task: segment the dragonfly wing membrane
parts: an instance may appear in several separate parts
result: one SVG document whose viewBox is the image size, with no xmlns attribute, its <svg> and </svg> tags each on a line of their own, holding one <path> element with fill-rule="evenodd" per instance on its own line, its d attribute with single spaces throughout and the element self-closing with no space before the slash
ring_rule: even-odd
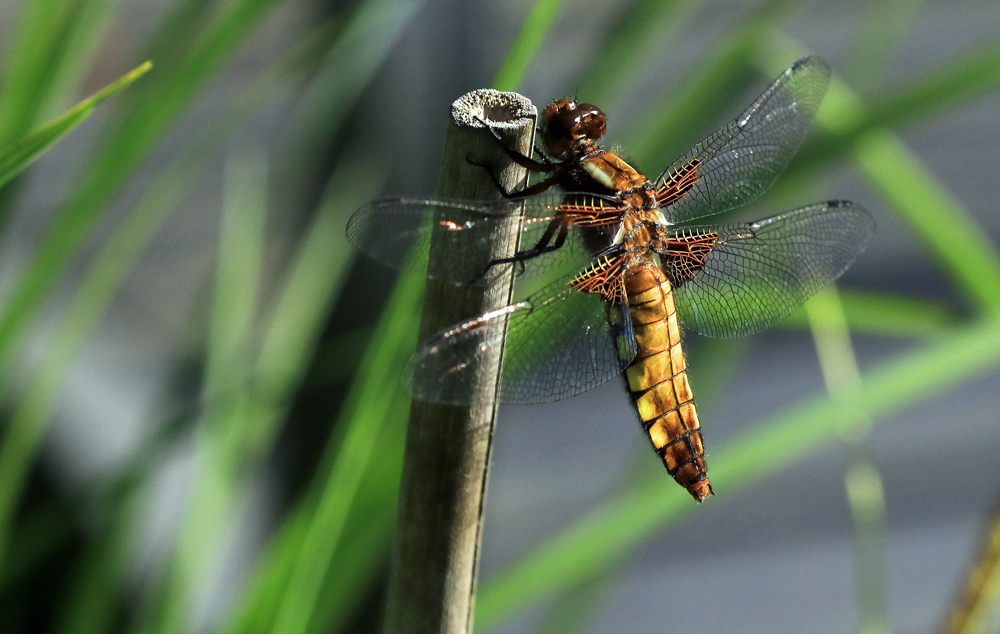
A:
<svg viewBox="0 0 1000 634">
<path fill-rule="evenodd" d="M 504 345 L 504 366 L 500 402 L 506 404 L 528 404 L 559 400 L 581 393 L 620 375 L 637 353 L 627 307 L 606 302 L 600 294 L 583 292 L 570 285 L 571 276 L 550 284 L 522 301 L 487 313 L 443 331 L 420 346 L 404 372 L 407 391 L 416 400 L 457 405 L 470 403 L 481 364 Z"/>
<path fill-rule="evenodd" d="M 591 256 L 597 230 L 587 228 L 590 233 L 585 242 L 578 227 L 568 223 L 562 228 L 560 211 L 565 203 L 562 195 L 535 196 L 530 201 L 482 201 L 393 197 L 378 199 L 367 204 L 352 215 L 347 227 L 347 239 L 361 251 L 387 266 L 426 274 L 429 278 L 460 286 L 487 285 L 496 279 L 503 279 L 512 272 L 529 278 L 587 262 Z M 515 230 L 519 232 L 519 250 L 532 249 L 550 233 L 549 245 L 554 246 L 559 239 L 559 248 L 553 248 L 536 257 L 516 263 L 493 264 L 492 246 L 499 236 L 505 236 Z M 466 261 L 428 259 L 435 228 L 438 248 L 450 249 L 449 243 L 455 242 L 455 252 L 467 254 Z M 609 244 L 613 229 L 600 229 L 609 235 L 602 241 Z"/>
<path fill-rule="evenodd" d="M 664 215 L 670 223 L 675 224 L 718 213 L 741 206 L 757 198 L 769 188 L 786 166 L 806 135 L 829 83 L 830 70 L 818 57 L 808 57 L 794 63 L 748 108 L 734 121 L 722 128 L 680 157 L 658 177 L 654 184 L 659 198 L 667 208 Z"/>
<path fill-rule="evenodd" d="M 789 315 L 810 296 L 837 278 L 864 249 L 874 230 L 874 222 L 863 208 L 847 201 L 831 201 L 804 207 L 756 222 L 688 228 L 679 234 L 674 246 L 660 252 L 664 270 L 675 287 L 678 313 L 684 326 L 706 336 L 728 338 L 745 336 L 759 331 Z M 689 254 L 687 235 L 697 236 L 704 244 L 705 236 L 711 236 L 712 242 L 695 267 L 684 264 L 678 254 Z"/>
</svg>

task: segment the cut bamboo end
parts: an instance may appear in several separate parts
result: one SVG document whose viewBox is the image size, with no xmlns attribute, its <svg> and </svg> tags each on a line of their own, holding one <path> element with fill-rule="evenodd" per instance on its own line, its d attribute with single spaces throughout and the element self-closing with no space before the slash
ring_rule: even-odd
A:
<svg viewBox="0 0 1000 634">
<path fill-rule="evenodd" d="M 491 89 L 478 89 L 465 94 L 452 103 L 452 120 L 458 127 L 482 128 L 484 123 L 490 127 L 501 129 L 517 129 L 532 125 L 537 116 L 537 112 L 533 104 L 524 96 L 514 92 L 504 92 Z"/>
</svg>

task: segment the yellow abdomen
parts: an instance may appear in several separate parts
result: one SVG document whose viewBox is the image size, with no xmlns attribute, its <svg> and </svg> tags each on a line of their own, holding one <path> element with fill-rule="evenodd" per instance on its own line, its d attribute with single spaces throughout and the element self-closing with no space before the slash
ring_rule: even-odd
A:
<svg viewBox="0 0 1000 634">
<path fill-rule="evenodd" d="M 689 385 L 671 284 L 659 267 L 650 262 L 630 269 L 625 273 L 625 289 L 637 344 L 637 356 L 625 373 L 640 417 L 654 447 L 671 476 L 699 502 L 713 492 L 708 478 L 699 420 Z"/>
</svg>

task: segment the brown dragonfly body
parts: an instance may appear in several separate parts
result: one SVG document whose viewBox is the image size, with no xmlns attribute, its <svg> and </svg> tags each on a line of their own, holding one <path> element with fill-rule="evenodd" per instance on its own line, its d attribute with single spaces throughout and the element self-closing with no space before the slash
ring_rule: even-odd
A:
<svg viewBox="0 0 1000 634">
<path fill-rule="evenodd" d="M 671 476 L 699 502 L 713 492 L 708 478 L 698 415 L 689 383 L 671 282 L 653 257 L 656 234 L 649 229 L 663 223 L 659 208 L 680 197 L 697 181 L 697 163 L 688 166 L 659 189 L 654 188 L 647 178 L 619 157 L 598 147 L 595 140 L 604 133 L 604 115 L 597 107 L 565 99 L 550 104 L 543 113 L 543 138 L 548 154 L 562 159 L 563 173 L 557 173 L 564 187 L 581 186 L 577 171 L 584 172 L 594 186 L 588 189 L 613 196 L 622 202 L 609 213 L 580 212 L 570 216 L 569 223 L 579 225 L 601 225 L 609 218 L 620 227 L 623 252 L 618 260 L 601 260 L 570 282 L 582 291 L 603 294 L 607 300 L 628 305 L 637 354 L 624 373 L 640 419 L 654 448 Z M 568 125 L 556 120 L 561 117 L 570 121 Z"/>
<path fill-rule="evenodd" d="M 568 398 L 624 374 L 644 429 L 669 473 L 699 502 L 713 492 L 707 473 L 701 427 L 688 378 L 681 333 L 684 328 L 712 337 L 737 337 L 754 333 L 787 316 L 813 293 L 837 278 L 863 249 L 875 228 L 867 211 L 845 200 L 817 203 L 754 222 L 691 226 L 690 221 L 738 207 L 760 196 L 776 179 L 806 134 L 828 83 L 829 69 L 815 57 L 793 63 L 742 115 L 684 154 L 652 181 L 597 143 L 605 131 L 605 114 L 595 106 L 566 99 L 552 103 L 543 111 L 541 161 L 507 149 L 512 160 L 546 177 L 500 202 L 390 198 L 373 201 L 354 214 L 347 228 L 350 241 L 378 260 L 396 266 L 412 266 L 411 250 L 427 248 L 433 224 L 443 224 L 452 238 L 487 243 L 516 224 L 525 248 L 509 258 L 473 264 L 471 271 L 440 265 L 430 267 L 427 276 L 460 285 L 483 284 L 492 272 L 517 274 L 519 278 L 554 273 L 569 265 L 576 271 L 513 303 L 449 328 L 420 345 L 406 371 L 407 389 L 414 399 L 451 404 L 469 403 L 469 386 L 483 352 L 505 346 L 501 403 L 528 404 Z M 557 195 L 543 193 L 556 184 L 564 191 Z"/>
</svg>

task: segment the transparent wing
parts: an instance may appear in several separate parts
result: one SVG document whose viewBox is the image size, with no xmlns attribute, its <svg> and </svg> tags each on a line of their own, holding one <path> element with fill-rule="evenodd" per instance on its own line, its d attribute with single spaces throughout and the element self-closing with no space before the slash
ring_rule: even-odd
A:
<svg viewBox="0 0 1000 634">
<path fill-rule="evenodd" d="M 817 57 L 807 57 L 793 64 L 748 108 L 735 120 L 689 150 L 662 173 L 655 182 L 658 197 L 665 205 L 664 216 L 673 225 L 741 206 L 757 198 L 770 187 L 798 148 L 810 126 L 828 85 L 830 72 L 825 63 Z"/>
<path fill-rule="evenodd" d="M 703 335 L 724 338 L 744 336 L 760 331 L 790 314 L 810 296 L 842 274 L 853 260 L 863 251 L 874 231 L 874 222 L 866 210 L 848 201 L 831 201 L 804 207 L 756 222 L 690 228 L 679 231 L 668 239 L 668 248 L 658 249 L 663 269 L 674 285 L 677 309 L 683 325 Z"/>
<path fill-rule="evenodd" d="M 623 372 L 636 354 L 635 340 L 627 307 L 608 303 L 600 294 L 579 291 L 569 285 L 572 275 L 542 288 L 523 301 L 488 313 L 443 331 L 423 343 L 409 362 L 404 375 L 407 391 L 416 400 L 455 405 L 469 403 L 479 367 L 506 340 L 500 402 L 507 404 L 527 404 L 558 400 L 578 394 L 604 383 Z M 504 337 L 504 320 L 508 327 Z"/>
<path fill-rule="evenodd" d="M 505 276 L 513 269 L 517 275 L 531 276 L 583 265 L 594 253 L 610 246 L 617 224 L 581 227 L 572 223 L 582 205 L 592 204 L 606 217 L 613 218 L 615 209 L 610 203 L 586 194 L 556 194 L 530 197 L 527 201 L 484 201 L 390 197 L 375 200 L 365 205 L 353 214 L 347 225 L 347 237 L 354 246 L 377 261 L 392 267 L 427 272 L 428 277 L 457 285 L 473 285 L 489 283 L 496 275 Z M 519 232 L 520 251 L 529 250 L 545 239 L 550 250 L 523 262 L 491 266 L 490 246 L 496 243 L 497 238 L 515 229 Z M 470 256 L 459 262 L 432 261 L 427 270 L 432 231 L 437 227 L 444 227 L 440 240 L 452 241 Z M 569 217 L 562 234 L 564 239 L 560 241 L 560 224 Z M 568 200 L 576 200 L 567 217 Z M 452 248 L 445 242 L 441 248 Z"/>
</svg>

